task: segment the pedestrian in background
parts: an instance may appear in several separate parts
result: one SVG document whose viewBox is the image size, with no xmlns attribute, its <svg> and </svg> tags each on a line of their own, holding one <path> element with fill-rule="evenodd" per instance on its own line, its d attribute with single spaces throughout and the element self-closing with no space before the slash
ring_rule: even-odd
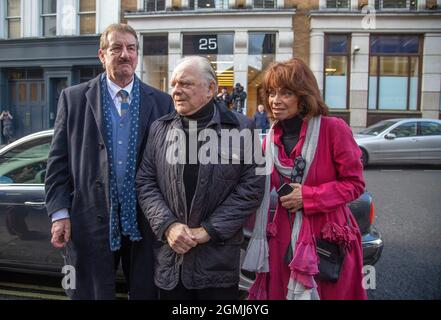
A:
<svg viewBox="0 0 441 320">
<path fill-rule="evenodd" d="M 229 109 L 230 107 L 231 99 L 231 95 L 230 95 L 225 87 L 223 87 L 220 93 L 217 95 L 216 100 L 217 102 L 222 103 L 223 103 L 225 107 Z"/>
<path fill-rule="evenodd" d="M 6 143 L 8 144 L 12 142 L 13 140 L 14 133 L 14 129 L 13 118 L 9 110 L 4 110 L 0 115 L 0 121 L 2 121 L 2 125 L 3 127 L 2 131 L 3 135 L 6 139 Z"/>
<path fill-rule="evenodd" d="M 244 88 L 240 83 L 236 83 L 236 84 L 233 90 L 231 97 L 233 104 L 233 109 L 237 112 L 242 114 L 245 106 L 245 99 L 247 98 L 247 94 L 244 90 Z"/>
<path fill-rule="evenodd" d="M 256 125 L 256 128 L 261 130 L 263 134 L 265 134 L 267 129 L 269 129 L 270 123 L 266 112 L 265 111 L 264 106 L 261 104 L 259 104 L 255 113 L 253 117 L 253 119 Z"/>
</svg>

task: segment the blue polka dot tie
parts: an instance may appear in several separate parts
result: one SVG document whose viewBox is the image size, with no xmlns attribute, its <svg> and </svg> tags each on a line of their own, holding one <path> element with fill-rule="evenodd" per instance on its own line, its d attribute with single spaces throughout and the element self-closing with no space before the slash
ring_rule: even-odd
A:
<svg viewBox="0 0 441 320">
<path fill-rule="evenodd" d="M 121 117 L 123 117 L 128 110 L 129 108 L 129 102 L 128 100 L 129 96 L 128 92 L 124 90 L 120 90 L 117 95 L 121 98 Z"/>
</svg>

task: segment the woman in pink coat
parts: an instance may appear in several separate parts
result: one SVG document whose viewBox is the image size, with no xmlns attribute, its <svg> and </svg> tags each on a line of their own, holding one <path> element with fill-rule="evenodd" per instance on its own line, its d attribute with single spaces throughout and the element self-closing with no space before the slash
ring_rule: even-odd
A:
<svg viewBox="0 0 441 320">
<path fill-rule="evenodd" d="M 253 258 L 260 259 L 256 266 L 248 269 L 257 271 L 256 281 L 250 291 L 250 299 L 367 299 L 366 293 L 362 286 L 362 271 L 363 263 L 361 237 L 357 223 L 346 204 L 358 198 L 364 191 L 365 186 L 362 172 L 361 153 L 347 124 L 340 119 L 326 116 L 328 109 L 321 97 L 315 77 L 307 65 L 297 58 L 288 61 L 273 63 L 265 73 L 263 84 L 263 99 L 269 114 L 275 121 L 272 132 L 268 135 L 264 145 L 266 155 L 274 158 L 274 168 L 267 183 L 267 198 L 273 187 L 277 189 L 284 183 L 288 183 L 293 187 L 293 191 L 280 198 L 274 216 L 268 216 L 267 211 L 268 201 L 262 201 L 262 216 L 256 218 L 256 225 L 261 219 L 265 224 L 266 238 L 257 250 L 257 243 L 262 243 L 256 230 L 250 243 L 244 265 L 248 266 Z M 320 238 L 337 245 L 345 254 L 338 280 L 334 282 L 319 279 L 319 258 L 315 246 Z"/>
</svg>

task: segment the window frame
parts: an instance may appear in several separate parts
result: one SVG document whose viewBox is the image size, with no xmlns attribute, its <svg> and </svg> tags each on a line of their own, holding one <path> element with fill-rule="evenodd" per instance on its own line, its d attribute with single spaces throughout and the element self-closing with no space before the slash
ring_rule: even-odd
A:
<svg viewBox="0 0 441 320">
<path fill-rule="evenodd" d="M 404 11 L 417 10 L 418 8 L 418 0 L 406 0 L 406 4 L 405 7 L 404 7 L 384 8 L 384 0 L 376 0 L 374 3 L 374 7 L 376 10 L 387 11 Z M 412 7 L 412 1 L 415 1 L 414 7 Z"/>
<path fill-rule="evenodd" d="M 327 9 L 336 10 L 350 10 L 351 8 L 351 0 L 344 0 L 347 1 L 347 6 L 343 6 L 341 7 L 337 5 L 339 1 L 340 0 L 336 0 L 336 5 L 337 6 L 333 7 L 328 6 L 328 0 L 326 0 L 326 7 Z"/>
<path fill-rule="evenodd" d="M 162 12 L 166 11 L 166 0 L 151 0 L 149 1 L 153 1 L 155 5 L 153 6 L 155 7 L 154 10 L 148 10 L 148 4 L 149 0 L 144 0 L 144 7 L 146 12 Z M 163 2 L 164 4 L 164 9 L 160 10 L 158 10 L 158 2 Z"/>
<path fill-rule="evenodd" d="M 326 98 L 326 61 L 328 56 L 345 56 L 347 59 L 347 67 L 346 74 L 347 78 L 346 87 L 346 108 L 334 108 L 331 106 L 329 106 L 330 110 L 334 111 L 338 111 L 349 110 L 350 106 L 350 86 L 351 64 L 351 55 L 352 41 L 352 37 L 351 33 L 325 33 L 324 42 L 323 78 L 323 91 L 322 96 L 326 103 L 325 96 Z M 328 38 L 331 36 L 347 36 L 347 51 L 345 54 L 341 53 L 336 53 L 328 54 Z"/>
<path fill-rule="evenodd" d="M 78 34 L 81 35 L 87 36 L 88 35 L 96 35 L 97 33 L 97 24 L 96 26 L 97 20 L 97 4 L 96 0 L 92 0 L 95 1 L 95 11 L 80 11 L 80 5 L 81 0 L 80 0 L 78 1 L 77 2 L 77 24 Z M 94 14 L 95 20 L 95 29 L 94 33 L 81 33 L 81 16 L 89 15 L 93 14 Z"/>
<path fill-rule="evenodd" d="M 421 101 L 422 75 L 424 35 L 420 34 L 395 34 L 371 33 L 369 36 L 369 51 L 368 74 L 368 103 L 367 107 L 368 111 L 396 111 L 417 112 L 421 111 Z M 408 57 L 407 84 L 407 88 L 406 109 L 379 109 L 379 102 L 380 82 L 377 78 L 375 109 L 369 109 L 370 81 L 371 76 L 370 72 L 371 68 L 371 58 L 376 56 L 377 64 L 376 74 L 378 79 L 380 76 L 380 66 L 381 68 L 380 59 L 382 57 Z M 371 44 L 373 37 L 381 37 L 384 36 L 397 36 L 404 37 L 409 36 L 413 37 L 418 36 L 418 53 L 372 53 L 372 48 Z M 415 110 L 410 110 L 410 106 L 411 64 L 411 57 L 418 57 L 418 75 L 417 104 Z"/>
<path fill-rule="evenodd" d="M 5 14 L 5 35 L 6 39 L 17 39 L 22 37 L 22 28 L 21 23 L 22 19 L 21 14 L 22 6 L 22 2 L 21 0 L 17 0 L 19 1 L 20 9 L 19 7 L 20 13 L 20 15 L 18 16 L 9 16 L 8 13 L 9 10 L 8 1 L 6 0 L 4 4 Z M 20 33 L 18 37 L 10 37 L 10 33 L 9 22 L 12 20 L 18 20 L 20 24 L 20 28 L 19 33 Z"/>
</svg>

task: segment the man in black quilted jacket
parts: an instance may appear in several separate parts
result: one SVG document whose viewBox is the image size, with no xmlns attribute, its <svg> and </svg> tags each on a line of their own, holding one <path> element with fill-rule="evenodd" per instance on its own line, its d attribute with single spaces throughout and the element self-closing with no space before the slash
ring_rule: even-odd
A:
<svg viewBox="0 0 441 320">
<path fill-rule="evenodd" d="M 254 139 L 254 122 L 243 115 L 229 110 L 214 100 L 217 90 L 216 75 L 207 59 L 200 57 L 183 58 L 174 71 L 171 82 L 175 111 L 152 124 L 146 150 L 136 180 L 139 203 L 157 239 L 154 249 L 155 261 L 155 283 L 160 289 L 160 299 L 237 299 L 240 268 L 240 247 L 243 240 L 242 226 L 246 218 L 256 210 L 263 197 L 265 176 L 258 174 L 256 160 L 251 156 L 255 140 L 258 152 L 261 152 L 259 138 Z M 225 143 L 229 134 L 233 140 L 243 139 L 242 143 Z"/>
</svg>

